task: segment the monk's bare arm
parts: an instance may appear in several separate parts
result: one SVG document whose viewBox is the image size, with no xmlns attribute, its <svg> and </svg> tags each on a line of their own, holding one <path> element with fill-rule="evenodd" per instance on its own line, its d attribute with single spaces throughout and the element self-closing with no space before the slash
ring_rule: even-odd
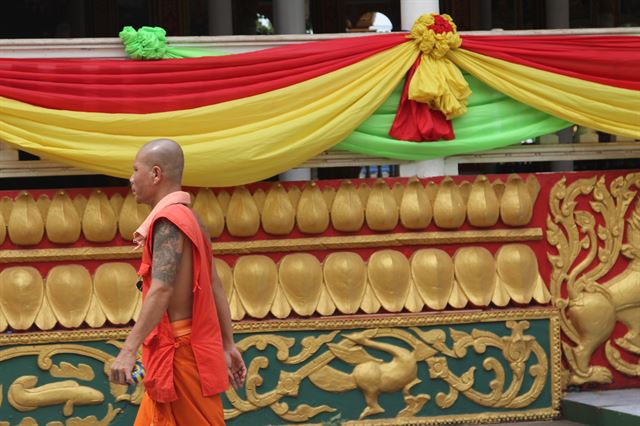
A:
<svg viewBox="0 0 640 426">
<path fill-rule="evenodd" d="M 129 381 L 131 378 L 130 374 L 135 360 L 135 354 L 147 335 L 153 330 L 167 310 L 173 292 L 177 274 L 183 252 L 184 237 L 181 231 L 172 223 L 164 219 L 160 219 L 154 226 L 153 238 L 152 271 L 152 280 L 150 288 L 146 295 L 140 311 L 139 317 L 124 344 L 120 354 L 112 366 L 112 381 L 122 383 L 122 373 Z M 119 370 L 114 372 L 114 367 Z"/>
<path fill-rule="evenodd" d="M 224 349 L 228 350 L 234 347 L 235 345 L 233 338 L 233 331 L 230 310 L 221 280 L 214 267 L 212 269 L 212 289 L 216 307 L 218 319 L 221 331 Z"/>
</svg>

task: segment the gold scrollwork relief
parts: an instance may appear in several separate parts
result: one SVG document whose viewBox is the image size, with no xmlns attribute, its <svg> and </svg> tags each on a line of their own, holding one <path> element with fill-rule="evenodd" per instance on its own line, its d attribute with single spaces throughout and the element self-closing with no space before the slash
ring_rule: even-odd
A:
<svg viewBox="0 0 640 426">
<path fill-rule="evenodd" d="M 564 384 L 608 383 L 613 379 L 609 366 L 591 365 L 591 357 L 596 348 L 606 342 L 605 354 L 610 366 L 622 374 L 640 377 L 640 363 L 634 364 L 623 359 L 620 349 L 636 356 L 640 354 L 640 200 L 637 196 L 637 191 L 640 187 L 640 172 L 614 178 L 608 185 L 603 176 L 579 179 L 567 186 L 565 177 L 555 184 L 550 195 L 550 215 L 547 221 L 549 243 L 557 249 L 548 255 L 553 268 L 550 283 L 550 288 L 555 304 L 560 309 L 562 330 L 570 342 L 563 342 L 563 352 L 569 367 Z M 622 337 L 613 341 L 609 338 L 618 320 L 627 327 L 627 333 Z M 618 261 L 621 254 L 629 260 L 623 271 L 612 277 L 606 278 Z M 635 207 L 629 216 L 628 211 L 635 199 Z"/>
<path fill-rule="evenodd" d="M 413 418 L 432 398 L 440 409 L 452 407 L 461 395 L 481 406 L 518 409 L 527 407 L 539 398 L 545 386 L 550 368 L 557 374 L 560 360 L 549 359 L 544 349 L 533 336 L 524 333 L 529 327 L 529 321 L 508 320 L 506 325 L 511 331 L 510 335 L 500 335 L 484 330 L 474 329 L 469 333 L 453 329 L 450 330 L 451 345 L 446 345 L 447 333 L 442 329 L 425 330 L 417 327 L 405 328 L 374 328 L 353 332 L 342 330 L 303 339 L 301 352 L 291 354 L 295 342 L 293 338 L 269 334 L 252 335 L 240 340 L 238 346 L 242 352 L 252 348 L 262 351 L 270 345 L 277 350 L 277 360 L 296 369 L 282 369 L 276 387 L 267 391 L 260 389 L 263 383 L 262 372 L 270 366 L 270 360 L 263 355 L 254 356 L 248 366 L 246 399 L 241 398 L 232 388 L 226 394 L 233 408 L 225 410 L 225 418 L 229 419 L 267 407 L 285 421 L 307 421 L 319 413 L 335 411 L 335 407 L 327 405 L 310 406 L 305 404 L 292 408 L 279 400 L 287 396 L 299 396 L 301 383 L 307 379 L 318 389 L 331 393 L 340 393 L 353 390 L 362 392 L 365 402 L 359 419 L 386 412 L 379 400 L 380 395 L 401 392 L 405 405 L 397 414 L 388 414 L 400 418 Z M 478 390 L 474 366 L 461 374 L 454 373 L 447 365 L 447 359 L 464 359 L 471 350 L 482 357 L 489 347 L 497 348 L 502 357 L 485 356 L 482 366 L 495 375 L 488 393 Z M 421 381 L 417 372 L 424 362 L 431 380 L 441 380 L 449 384 L 449 392 L 432 395 L 413 391 Z M 334 368 L 331 364 L 335 359 L 352 366 L 348 370 Z M 560 396 L 554 395 L 551 409 L 556 409 Z M 557 344 L 558 335 L 552 333 L 553 345 Z M 532 377 L 529 385 L 524 385 L 526 376 Z M 377 353 L 384 353 L 386 359 L 378 358 Z M 560 391 L 552 386 L 554 394 Z"/>
<path fill-rule="evenodd" d="M 71 354 L 91 358 L 102 362 L 104 377 L 108 377 L 110 366 L 114 359 L 113 355 L 98 349 L 80 344 L 71 344 L 58 343 L 54 344 L 31 346 L 16 346 L 0 351 L 0 363 L 16 358 L 28 356 L 36 356 L 38 366 L 41 370 L 48 371 L 53 378 L 72 378 L 76 380 L 61 380 L 38 386 L 38 377 L 31 375 L 17 377 L 8 388 L 7 397 L 9 404 L 18 411 L 25 412 L 52 405 L 62 405 L 62 412 L 66 417 L 72 416 L 75 406 L 95 405 L 102 404 L 106 398 L 102 392 L 87 385 L 81 385 L 77 380 L 85 381 L 89 382 L 95 379 L 95 373 L 91 366 L 81 363 L 76 366 L 64 361 L 57 365 L 53 363 L 53 356 Z M 128 401 L 136 405 L 140 404 L 144 390 L 143 384 L 137 384 L 132 393 L 128 393 L 129 387 L 109 383 L 110 391 L 116 402 L 121 401 Z M 108 410 L 104 418 L 99 419 L 95 416 L 90 416 L 85 418 L 75 417 L 66 420 L 65 425 L 108 425 L 122 409 L 113 408 L 112 404 L 108 404 Z M 117 347 L 121 347 L 122 343 L 118 341 L 108 341 L 108 343 Z M 76 338 L 81 338 L 79 334 Z"/>
</svg>

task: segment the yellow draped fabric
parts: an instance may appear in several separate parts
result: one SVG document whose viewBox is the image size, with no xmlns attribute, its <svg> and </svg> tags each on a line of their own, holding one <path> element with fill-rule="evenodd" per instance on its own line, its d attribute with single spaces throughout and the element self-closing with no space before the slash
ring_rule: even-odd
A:
<svg viewBox="0 0 640 426">
<path fill-rule="evenodd" d="M 495 89 L 525 104 L 552 115 L 586 127 L 618 135 L 640 138 L 640 91 L 631 90 L 604 85 L 520 65 L 482 55 L 462 49 L 449 51 L 448 57 L 458 66 Z"/>
<path fill-rule="evenodd" d="M 155 138 L 172 138 L 181 144 L 185 153 L 184 185 L 216 187 L 238 185 L 264 179 L 294 167 L 340 142 L 377 109 L 400 82 L 420 51 L 411 43 L 405 43 L 334 72 L 285 88 L 250 97 L 195 109 L 148 114 L 114 114 L 81 112 L 47 109 L 0 97 L 0 139 L 45 158 L 104 174 L 121 177 L 129 177 L 135 154 L 141 145 Z"/>
</svg>

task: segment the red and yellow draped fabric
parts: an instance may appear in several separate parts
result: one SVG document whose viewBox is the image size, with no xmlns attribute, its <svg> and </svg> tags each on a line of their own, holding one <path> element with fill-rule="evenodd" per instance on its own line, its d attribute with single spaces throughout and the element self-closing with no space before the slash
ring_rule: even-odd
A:
<svg viewBox="0 0 640 426">
<path fill-rule="evenodd" d="M 39 156 L 105 174 L 128 177 L 136 149 L 151 139 L 165 137 L 176 139 L 185 149 L 187 166 L 184 184 L 195 186 L 229 186 L 260 180 L 296 166 L 323 151 L 334 147 L 393 158 L 420 159 L 493 148 L 550 132 L 574 123 L 611 133 L 640 139 L 640 37 L 576 36 L 531 37 L 461 36 L 448 16 L 428 14 L 419 19 L 410 34 L 397 33 L 292 45 L 243 54 L 148 61 L 39 59 L 0 59 L 0 139 Z M 158 58 L 165 51 L 155 49 Z"/>
</svg>

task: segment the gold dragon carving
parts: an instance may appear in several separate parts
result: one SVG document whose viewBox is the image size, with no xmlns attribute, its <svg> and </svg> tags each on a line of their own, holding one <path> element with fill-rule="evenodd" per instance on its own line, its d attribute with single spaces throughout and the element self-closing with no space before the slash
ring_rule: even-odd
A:
<svg viewBox="0 0 640 426">
<path fill-rule="evenodd" d="M 444 409 L 452 406 L 461 394 L 478 404 L 487 407 L 519 408 L 528 406 L 539 397 L 547 381 L 549 362 L 544 350 L 533 336 L 523 334 L 529 326 L 529 321 L 507 321 L 506 325 L 511 331 L 510 336 L 499 336 L 491 332 L 474 329 L 469 333 L 451 329 L 450 334 L 453 345 L 446 346 L 447 333 L 440 329 L 425 331 L 416 327 L 407 329 L 393 328 L 378 328 L 355 332 L 336 331 L 315 337 L 310 336 L 302 339 L 300 352 L 292 355 L 290 351 L 296 342 L 294 338 L 269 334 L 260 334 L 247 337 L 238 342 L 239 350 L 245 351 L 253 347 L 262 352 L 269 346 L 276 348 L 276 359 L 286 365 L 301 365 L 294 371 L 281 370 L 275 388 L 265 392 L 260 389 L 264 381 L 260 371 L 269 367 L 270 360 L 264 356 L 254 356 L 249 364 L 246 385 L 246 399 L 241 398 L 232 388 L 226 394 L 233 408 L 225 410 L 225 419 L 232 419 L 244 413 L 268 407 L 283 420 L 295 422 L 306 421 L 322 412 L 332 412 L 336 409 L 327 405 L 313 406 L 301 404 L 291 410 L 288 404 L 280 401 L 284 396 L 297 397 L 300 391 L 301 382 L 306 379 L 325 392 L 339 393 L 357 389 L 363 393 L 366 404 L 360 415 L 360 419 L 386 411 L 377 400 L 381 394 L 401 391 L 405 405 L 396 415 L 400 418 L 413 417 L 433 398 L 427 393 L 412 394 L 412 388 L 422 382 L 417 373 L 420 363 L 425 361 L 431 379 L 445 381 L 449 386 L 449 393 L 438 393 L 435 397 L 436 406 Z M 490 382 L 491 392 L 484 393 L 474 389 L 476 366 L 458 376 L 448 368 L 447 359 L 463 359 L 471 348 L 476 354 L 484 354 L 489 346 L 501 351 L 504 362 L 488 355 L 483 362 L 483 369 L 495 373 L 495 379 Z M 341 371 L 328 364 L 337 359 L 353 366 L 350 372 Z M 388 355 L 391 360 L 385 361 L 369 353 L 368 348 Z M 528 389 L 522 389 L 527 372 L 533 379 Z M 512 378 L 507 387 L 504 363 L 509 367 Z"/>
<path fill-rule="evenodd" d="M 10 405 L 18 411 L 25 412 L 52 405 L 63 404 L 63 414 L 68 417 L 72 415 L 74 407 L 80 405 L 95 405 L 104 403 L 104 396 L 102 392 L 91 387 L 82 385 L 75 380 L 64 380 L 37 386 L 38 377 L 31 375 L 17 377 L 9 387 L 7 399 Z M 96 377 L 92 367 L 82 363 L 76 366 L 63 361 L 58 365 L 54 364 L 52 357 L 56 355 L 71 354 L 85 356 L 100 361 L 104 364 L 103 373 L 108 376 L 111 364 L 115 356 L 101 350 L 87 346 L 76 344 L 52 344 L 33 346 L 18 346 L 0 351 L 0 362 L 24 356 L 37 356 L 37 364 L 39 368 L 50 373 L 53 378 L 71 378 L 87 381 L 91 381 Z M 121 408 L 114 408 L 112 404 L 108 404 L 107 412 L 103 419 L 99 419 L 95 416 L 90 416 L 85 418 L 75 417 L 67 419 L 65 423 L 59 422 L 50 422 L 46 425 L 62 424 L 69 426 L 107 426 L 121 412 Z M 132 393 L 128 393 L 128 386 L 109 383 L 110 391 L 116 402 L 125 401 L 138 405 L 141 401 L 145 389 L 141 383 L 137 385 Z M 26 417 L 19 423 L 26 425 L 38 425 L 37 421 L 31 417 Z M 118 341 L 108 341 L 107 343 L 120 348 L 123 343 Z M 1 426 L 6 422 L 0 422 Z"/>
<path fill-rule="evenodd" d="M 550 215 L 547 221 L 547 240 L 557 249 L 557 254 L 548 253 L 552 268 L 550 288 L 555 304 L 561 315 L 560 321 L 563 333 L 569 341 L 562 342 L 563 352 L 569 369 L 563 378 L 565 385 L 579 385 L 591 382 L 600 383 L 610 383 L 612 379 L 611 369 L 605 366 L 591 365 L 591 358 L 595 350 L 606 341 L 605 354 L 610 366 L 619 372 L 631 376 L 640 377 L 640 363 L 633 364 L 623 358 L 620 349 L 640 356 L 640 202 L 636 189 L 640 189 L 640 173 L 632 173 L 622 177 L 617 177 L 607 186 L 604 177 L 579 179 L 567 186 L 564 178 L 555 184 L 550 195 Z M 629 260 L 624 270 L 611 278 L 602 280 L 618 262 L 621 254 Z M 627 333 L 613 342 L 610 337 L 618 320 L 627 328 Z M 629 216 L 628 211 L 635 198 L 635 207 Z M 628 219 L 625 234 L 625 219 L 628 215 Z"/>
</svg>

